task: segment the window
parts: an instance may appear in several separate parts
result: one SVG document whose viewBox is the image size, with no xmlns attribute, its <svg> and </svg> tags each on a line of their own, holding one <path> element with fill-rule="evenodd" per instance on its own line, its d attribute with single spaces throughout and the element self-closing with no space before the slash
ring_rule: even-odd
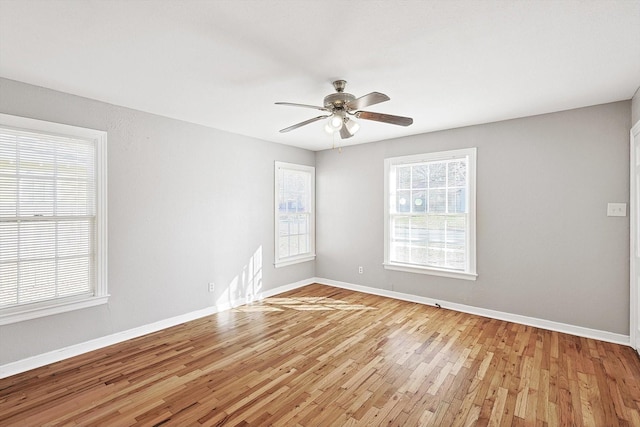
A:
<svg viewBox="0 0 640 427">
<path fill-rule="evenodd" d="M 106 270 L 106 133 L 93 130 L 0 114 L 0 324 L 6 324 L 99 304 L 107 302 Z"/>
<path fill-rule="evenodd" d="M 275 266 L 279 267 L 312 260 L 315 258 L 315 167 L 279 162 L 275 162 Z"/>
<path fill-rule="evenodd" d="M 389 269 L 476 280 L 475 244 L 475 184 L 476 148 L 465 149 L 385 159 L 385 268 Z"/>
</svg>

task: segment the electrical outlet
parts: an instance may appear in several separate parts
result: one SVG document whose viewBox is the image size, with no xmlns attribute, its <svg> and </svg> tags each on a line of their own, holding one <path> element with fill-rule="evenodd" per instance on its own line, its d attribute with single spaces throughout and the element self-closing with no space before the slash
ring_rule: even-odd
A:
<svg viewBox="0 0 640 427">
<path fill-rule="evenodd" d="M 214 292 L 215 286 L 213 282 L 209 282 L 211 283 L 208 283 L 208 291 L 210 292 Z"/>
<path fill-rule="evenodd" d="M 359 274 L 363 274 L 363 267 L 361 266 L 358 267 L 358 272 Z"/>
<path fill-rule="evenodd" d="M 626 213 L 627 207 L 626 203 L 608 203 L 607 208 L 607 216 L 622 216 L 622 217 L 626 216 Z"/>
</svg>

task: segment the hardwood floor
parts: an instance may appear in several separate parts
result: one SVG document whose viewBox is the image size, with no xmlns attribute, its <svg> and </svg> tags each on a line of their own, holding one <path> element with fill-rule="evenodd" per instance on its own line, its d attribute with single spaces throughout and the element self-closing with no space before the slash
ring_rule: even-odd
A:
<svg viewBox="0 0 640 427">
<path fill-rule="evenodd" d="M 631 348 L 457 312 L 319 285 L 311 285 L 279 296 L 191 322 L 67 360 L 0 380 L 0 426 L 80 425 L 87 426 L 174 425 L 379 426 L 640 426 L 640 359 Z"/>
</svg>

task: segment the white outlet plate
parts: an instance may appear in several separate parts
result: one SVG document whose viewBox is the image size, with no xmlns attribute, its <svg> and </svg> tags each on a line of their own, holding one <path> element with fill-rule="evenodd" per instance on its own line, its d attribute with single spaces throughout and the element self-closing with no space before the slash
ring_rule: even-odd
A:
<svg viewBox="0 0 640 427">
<path fill-rule="evenodd" d="M 362 274 L 363 272 L 363 267 L 361 266 L 359 266 L 358 270 L 359 274 Z"/>
<path fill-rule="evenodd" d="M 624 217 L 626 216 L 627 208 L 627 204 L 625 203 L 608 203 L 607 208 L 607 216 L 613 216 Z"/>
<path fill-rule="evenodd" d="M 210 282 L 212 283 L 208 283 L 208 291 L 210 292 L 214 292 L 215 287 L 214 283 Z"/>
</svg>

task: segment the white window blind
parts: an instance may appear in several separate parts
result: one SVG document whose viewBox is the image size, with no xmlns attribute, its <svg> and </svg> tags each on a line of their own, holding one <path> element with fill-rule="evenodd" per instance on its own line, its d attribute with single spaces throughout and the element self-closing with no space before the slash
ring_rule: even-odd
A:
<svg viewBox="0 0 640 427">
<path fill-rule="evenodd" d="M 475 278 L 475 149 L 468 149 L 386 159 L 385 164 L 386 175 L 385 214 L 385 264 L 387 268 L 436 274 L 454 277 Z"/>
<path fill-rule="evenodd" d="M 276 209 L 275 216 L 275 263 L 276 267 L 312 260 L 315 256 L 315 214 L 314 210 L 315 196 L 315 168 L 307 166 L 276 162 L 275 167 L 275 205 Z"/>
<path fill-rule="evenodd" d="M 99 264 L 98 254 L 104 257 L 104 242 L 97 242 L 107 237 L 97 230 L 103 226 L 104 218 L 99 218 L 97 207 L 98 194 L 97 175 L 99 139 L 53 133 L 4 125 L 0 122 L 0 314 L 8 318 L 19 312 L 18 320 L 66 310 L 61 307 L 70 303 L 106 295 L 106 283 L 98 282 L 98 272 L 102 277 L 105 266 Z M 16 118 L 20 124 L 56 128 L 55 124 Z M 76 128 L 61 126 L 67 132 Z M 4 121 L 9 121 L 10 116 L 3 116 Z"/>
</svg>

